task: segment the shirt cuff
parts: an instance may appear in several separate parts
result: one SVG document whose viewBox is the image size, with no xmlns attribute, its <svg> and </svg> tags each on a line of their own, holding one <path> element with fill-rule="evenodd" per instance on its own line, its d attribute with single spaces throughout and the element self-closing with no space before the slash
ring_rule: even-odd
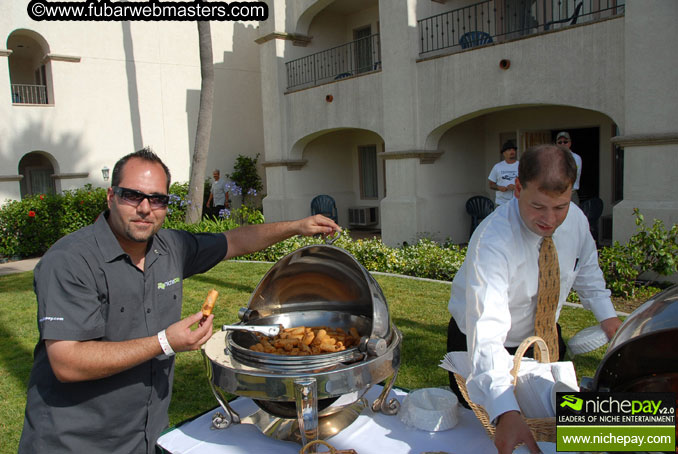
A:
<svg viewBox="0 0 678 454">
<path fill-rule="evenodd" d="M 590 309 L 598 322 L 614 317 L 617 317 L 617 315 L 613 305 L 609 298 L 602 298 L 599 300 L 593 300 L 588 302 Z"/>
<path fill-rule="evenodd" d="M 487 402 L 483 405 L 488 414 L 490 420 L 492 424 L 496 424 L 496 419 L 505 412 L 514 410 L 520 412 L 520 408 L 514 394 L 514 387 L 512 386 L 500 393 L 492 397 L 488 396 Z"/>
</svg>

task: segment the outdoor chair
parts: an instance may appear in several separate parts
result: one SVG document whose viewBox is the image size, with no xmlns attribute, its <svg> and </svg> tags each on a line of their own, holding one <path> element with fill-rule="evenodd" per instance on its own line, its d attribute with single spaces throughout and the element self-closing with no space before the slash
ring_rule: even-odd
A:
<svg viewBox="0 0 678 454">
<path fill-rule="evenodd" d="M 572 16 L 562 19 L 555 21 L 548 22 L 544 26 L 544 31 L 548 31 L 553 25 L 558 24 L 570 22 L 568 25 L 574 25 L 577 21 L 580 13 L 583 6 L 583 2 L 580 2 L 575 8 L 575 10 Z"/>
<path fill-rule="evenodd" d="M 481 45 L 489 44 L 493 42 L 491 35 L 488 33 L 480 31 L 472 31 L 463 34 L 460 38 L 459 41 L 462 49 L 465 49 Z"/>
<path fill-rule="evenodd" d="M 337 208 L 336 207 L 335 201 L 331 196 L 327 195 L 319 195 L 314 197 L 311 203 L 311 215 L 321 214 L 337 222 L 338 222 Z"/>
<path fill-rule="evenodd" d="M 581 202 L 580 207 L 586 216 L 589 224 L 591 234 L 596 243 L 598 243 L 598 223 L 599 219 L 602 214 L 604 205 L 602 200 L 598 197 L 594 197 Z"/>
<path fill-rule="evenodd" d="M 494 202 L 485 196 L 473 196 L 466 201 L 466 211 L 471 217 L 470 235 L 472 235 L 476 228 L 484 218 L 491 214 L 495 207 Z"/>
</svg>

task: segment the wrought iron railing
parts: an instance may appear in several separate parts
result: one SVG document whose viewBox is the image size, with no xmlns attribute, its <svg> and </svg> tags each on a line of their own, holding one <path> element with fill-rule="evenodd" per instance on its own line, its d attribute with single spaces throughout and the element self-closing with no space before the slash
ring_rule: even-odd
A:
<svg viewBox="0 0 678 454">
<path fill-rule="evenodd" d="M 458 47 L 462 49 L 525 36 L 571 25 L 616 16 L 624 13 L 625 0 L 488 0 L 437 15 L 418 21 L 420 45 L 420 54 L 425 54 L 447 48 Z"/>
<path fill-rule="evenodd" d="M 361 74 L 375 71 L 381 68 L 381 57 L 379 33 L 338 46 L 290 61 L 286 63 L 288 89 L 306 86 L 312 86 Z"/>
<path fill-rule="evenodd" d="M 45 85 L 11 84 L 11 88 L 12 102 L 18 104 L 48 104 L 47 90 Z"/>
</svg>

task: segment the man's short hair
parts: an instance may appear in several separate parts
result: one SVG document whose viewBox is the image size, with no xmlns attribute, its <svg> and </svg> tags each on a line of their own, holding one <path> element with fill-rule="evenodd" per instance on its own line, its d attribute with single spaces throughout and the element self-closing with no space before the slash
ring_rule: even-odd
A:
<svg viewBox="0 0 678 454">
<path fill-rule="evenodd" d="M 518 176 L 521 185 L 525 187 L 532 182 L 538 185 L 540 191 L 560 194 L 564 192 L 573 185 L 576 179 L 577 167 L 571 152 L 565 148 L 550 144 L 543 144 L 529 148 L 521 157 L 519 165 Z"/>
<path fill-rule="evenodd" d="M 148 147 L 129 154 L 117 161 L 112 171 L 111 186 L 118 186 L 122 178 L 122 170 L 127 161 L 132 158 L 138 158 L 146 161 L 160 164 L 165 172 L 167 181 L 167 191 L 169 192 L 171 177 L 169 169 L 155 153 Z"/>
<path fill-rule="evenodd" d="M 507 150 L 512 149 L 517 149 L 514 142 L 510 140 L 508 140 L 502 145 L 501 152 L 502 153 Z"/>
</svg>

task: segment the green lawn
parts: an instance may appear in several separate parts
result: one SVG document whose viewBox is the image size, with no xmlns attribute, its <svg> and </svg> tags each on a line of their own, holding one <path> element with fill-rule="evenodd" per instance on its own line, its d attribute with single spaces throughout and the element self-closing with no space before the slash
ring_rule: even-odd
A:
<svg viewBox="0 0 678 454">
<path fill-rule="evenodd" d="M 447 372 L 437 366 L 445 353 L 447 323 L 449 319 L 447 308 L 450 285 L 441 283 L 378 275 L 377 279 L 389 304 L 393 322 L 403 332 L 402 363 L 396 385 L 409 389 L 448 385 Z M 32 351 L 37 340 L 36 305 L 32 285 L 31 272 L 0 277 L 0 386 L 0 454 L 16 453 L 23 421 L 26 388 L 32 362 Z M 237 322 L 237 309 L 247 305 L 250 296 L 261 278 L 271 265 L 231 261 L 222 263 L 209 272 L 186 280 L 184 286 L 184 316 L 198 311 L 208 290 L 213 287 L 220 291 L 219 303 L 215 311 L 215 329 L 223 324 Z M 199 352 L 178 354 L 173 398 L 170 408 L 170 424 L 174 424 L 214 408 L 217 404 L 207 382 L 203 360 Z M 584 310 L 565 307 L 560 317 L 564 335 L 567 339 L 580 329 L 595 323 L 592 313 Z M 576 357 L 575 363 L 579 377 L 592 376 L 604 352 L 604 347 L 594 352 Z"/>
</svg>

